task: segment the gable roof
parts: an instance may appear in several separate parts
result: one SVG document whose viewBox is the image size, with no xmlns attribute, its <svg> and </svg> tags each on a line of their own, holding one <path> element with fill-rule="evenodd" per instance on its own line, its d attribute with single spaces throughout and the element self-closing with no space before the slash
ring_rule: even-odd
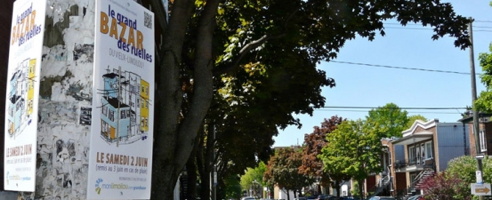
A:
<svg viewBox="0 0 492 200">
<path fill-rule="evenodd" d="M 429 129 L 436 126 L 438 122 L 438 120 L 431 120 L 427 122 L 425 122 L 421 120 L 416 120 L 409 129 L 403 131 L 402 133 L 403 137 L 405 137 L 412 134 L 413 133 L 418 129 L 416 128 L 421 128 L 425 130 Z"/>
<path fill-rule="evenodd" d="M 416 120 L 409 129 L 402 131 L 402 138 L 397 139 L 392 142 L 394 145 L 399 144 L 397 145 L 402 145 L 415 143 L 427 140 L 432 138 L 433 137 L 433 133 L 434 132 L 427 130 L 437 126 L 438 120 L 433 120 L 426 122 L 420 120 Z M 418 129 L 423 130 L 417 132 Z"/>
</svg>

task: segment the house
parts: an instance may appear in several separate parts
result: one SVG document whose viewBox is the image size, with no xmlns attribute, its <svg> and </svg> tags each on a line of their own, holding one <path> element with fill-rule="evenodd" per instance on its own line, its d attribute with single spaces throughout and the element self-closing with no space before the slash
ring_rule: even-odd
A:
<svg viewBox="0 0 492 200">
<path fill-rule="evenodd" d="M 391 161 L 394 160 L 391 156 L 393 151 L 395 151 L 394 147 L 391 142 L 393 141 L 392 139 L 384 138 L 380 141 L 383 147 L 383 152 L 381 156 L 381 165 L 383 170 L 379 173 L 375 173 L 368 176 L 365 181 L 365 190 L 372 196 L 376 195 L 385 196 L 390 196 L 393 190 L 392 182 L 393 180 L 392 178 L 393 176 L 391 172 Z M 400 148 L 400 152 L 402 152 L 402 148 Z M 402 155 L 404 154 L 399 153 L 398 155 Z M 402 157 L 399 159 L 403 159 L 403 155 Z"/>
<path fill-rule="evenodd" d="M 381 143 L 385 146 L 387 155 L 383 155 L 382 164 L 386 169 L 377 177 L 380 188 L 376 192 L 390 191 L 391 195 L 396 196 L 404 196 L 410 194 L 418 194 L 422 192 L 419 187 L 423 178 L 445 170 L 449 161 L 454 158 L 465 155 L 469 155 L 470 151 L 470 138 L 469 129 L 466 128 L 464 123 L 441 123 L 437 120 L 433 120 L 424 122 L 417 119 L 410 128 L 402 132 L 402 137 L 385 139 Z"/>
<path fill-rule="evenodd" d="M 479 151 L 477 155 L 476 139 L 474 134 L 473 117 L 472 113 L 468 112 L 466 116 L 458 121 L 462 122 L 467 128 L 469 137 L 470 155 L 475 156 L 480 154 L 487 155 L 492 155 L 492 122 L 490 119 L 492 116 L 492 114 L 479 113 L 478 115 L 479 133 L 478 137 L 479 141 L 478 147 Z"/>
</svg>

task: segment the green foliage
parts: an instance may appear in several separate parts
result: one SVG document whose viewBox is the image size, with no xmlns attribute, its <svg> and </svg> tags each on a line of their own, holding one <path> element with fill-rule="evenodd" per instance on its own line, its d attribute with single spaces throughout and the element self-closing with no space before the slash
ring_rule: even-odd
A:
<svg viewBox="0 0 492 200">
<path fill-rule="evenodd" d="M 464 181 L 468 183 L 472 183 L 476 182 L 476 175 L 475 173 L 477 169 L 477 161 L 475 157 L 469 156 L 463 156 L 452 159 L 448 164 L 448 168 L 446 170 L 448 173 L 458 177 Z M 486 155 L 482 161 L 482 175 L 485 182 L 492 180 L 492 159 Z"/>
<path fill-rule="evenodd" d="M 480 76 L 481 80 L 482 83 L 486 86 L 486 90 L 481 92 L 480 95 L 476 101 L 475 104 L 476 107 L 479 111 L 492 112 L 492 53 L 481 53 L 479 55 L 479 62 L 483 72 Z M 490 45 L 488 49 L 492 52 L 492 45 Z"/>
<path fill-rule="evenodd" d="M 448 166 L 446 170 L 447 173 L 457 177 L 464 181 L 468 183 L 472 183 L 476 182 L 475 173 L 477 169 L 477 162 L 475 158 L 471 156 L 460 156 L 449 161 Z"/>
<path fill-rule="evenodd" d="M 244 190 L 248 190 L 254 184 L 259 184 L 262 186 L 266 186 L 266 182 L 263 179 L 264 174 L 266 171 L 266 165 L 264 162 L 260 162 L 257 167 L 253 168 L 247 168 L 244 175 L 241 176 L 240 181 L 241 188 Z"/>
<path fill-rule="evenodd" d="M 359 36 L 372 40 L 379 34 L 384 35 L 384 20 L 395 19 L 403 25 L 416 22 L 434 28 L 433 40 L 448 35 L 455 38 L 455 46 L 462 48 L 469 46 L 469 38 L 466 29 L 469 20 L 454 13 L 451 4 L 425 0 L 405 1 L 386 0 L 376 1 L 303 0 L 279 0 L 193 1 L 172 0 L 166 14 L 160 0 L 142 0 L 143 4 L 155 12 L 156 50 L 156 100 L 155 133 L 155 148 L 152 197 L 157 198 L 171 199 L 174 183 L 194 149 L 198 137 L 207 138 L 207 134 L 198 135 L 201 129 L 207 128 L 202 123 L 210 123 L 208 127 L 215 127 L 218 140 L 207 146 L 207 152 L 217 149 L 223 175 L 243 170 L 248 166 L 253 166 L 257 159 L 264 160 L 269 154 L 278 127 L 284 128 L 290 125 L 301 125 L 298 119 L 293 117 L 293 113 L 312 114 L 313 110 L 324 106 L 325 99 L 321 94 L 322 87 L 332 87 L 336 84 L 325 72 L 316 68 L 317 63 L 335 58 L 345 42 Z"/>
<path fill-rule="evenodd" d="M 369 127 L 373 127 L 369 130 L 378 136 L 382 138 L 383 137 L 389 138 L 394 136 L 401 137 L 401 133 L 406 127 L 409 122 L 408 113 L 407 111 L 402 111 L 395 103 L 389 103 L 384 106 L 376 109 L 371 110 L 366 118 L 367 123 Z"/>
<path fill-rule="evenodd" d="M 453 193 L 457 199 L 464 199 L 468 196 L 471 196 L 471 193 L 469 189 L 469 184 L 471 183 L 475 183 L 476 181 L 477 159 L 471 156 L 460 156 L 462 157 L 455 158 L 448 162 L 448 166 L 446 170 L 447 177 L 455 178 L 461 180 L 461 182 L 457 182 L 456 180 L 450 180 L 455 184 L 453 187 L 457 187 L 459 192 Z M 487 155 L 482 161 L 482 174 L 484 182 L 490 182 L 492 179 L 492 160 Z M 448 185 L 447 185 L 442 187 L 452 187 Z M 468 188 L 464 190 L 458 188 Z"/>
<path fill-rule="evenodd" d="M 329 172 L 329 174 L 338 174 L 347 176 L 359 180 L 366 178 L 370 173 L 381 171 L 380 161 L 381 145 L 380 141 L 381 137 L 373 132 L 367 132 L 365 121 L 359 120 L 355 121 L 345 121 L 338 125 L 338 128 L 326 136 L 327 144 L 322 150 L 322 154 L 319 156 L 323 162 L 325 171 Z"/>
<path fill-rule="evenodd" d="M 353 186 L 350 192 L 351 192 L 352 196 L 357 197 L 361 197 L 361 194 L 359 190 L 358 191 L 359 185 L 359 183 L 358 182 L 354 182 L 353 185 Z"/>
<path fill-rule="evenodd" d="M 238 199 L 242 196 L 242 192 L 241 187 L 240 180 L 237 176 L 233 175 L 225 177 L 224 176 L 224 181 L 225 189 L 224 187 L 225 198 L 228 199 Z"/>
</svg>

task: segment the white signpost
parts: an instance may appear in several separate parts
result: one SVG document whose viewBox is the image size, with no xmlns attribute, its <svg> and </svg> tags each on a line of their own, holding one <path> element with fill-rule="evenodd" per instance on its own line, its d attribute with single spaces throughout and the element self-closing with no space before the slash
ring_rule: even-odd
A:
<svg viewBox="0 0 492 200">
<path fill-rule="evenodd" d="M 491 191 L 491 184 L 489 183 L 472 183 L 471 186 L 471 193 L 474 195 L 483 196 L 487 196 L 492 195 Z"/>
</svg>

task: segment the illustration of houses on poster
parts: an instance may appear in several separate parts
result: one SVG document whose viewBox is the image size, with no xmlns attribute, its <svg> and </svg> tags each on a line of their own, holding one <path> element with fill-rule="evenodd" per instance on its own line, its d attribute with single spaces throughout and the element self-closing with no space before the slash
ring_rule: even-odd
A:
<svg viewBox="0 0 492 200">
<path fill-rule="evenodd" d="M 46 1 L 40 0 L 17 0 L 14 4 L 12 20 L 8 72 L 6 102 L 5 125 L 4 134 L 5 140 L 4 153 L 4 189 L 16 191 L 35 191 L 36 156 L 38 109 L 38 101 L 35 97 L 39 96 L 40 70 L 43 40 L 43 31 L 45 20 L 45 13 Z"/>
<path fill-rule="evenodd" d="M 101 0 L 96 2 L 95 62 L 94 75 L 94 87 L 92 112 L 89 171 L 87 199 L 149 199 L 151 186 L 153 127 L 154 87 L 154 18 L 153 13 L 132 0 Z"/>
</svg>

